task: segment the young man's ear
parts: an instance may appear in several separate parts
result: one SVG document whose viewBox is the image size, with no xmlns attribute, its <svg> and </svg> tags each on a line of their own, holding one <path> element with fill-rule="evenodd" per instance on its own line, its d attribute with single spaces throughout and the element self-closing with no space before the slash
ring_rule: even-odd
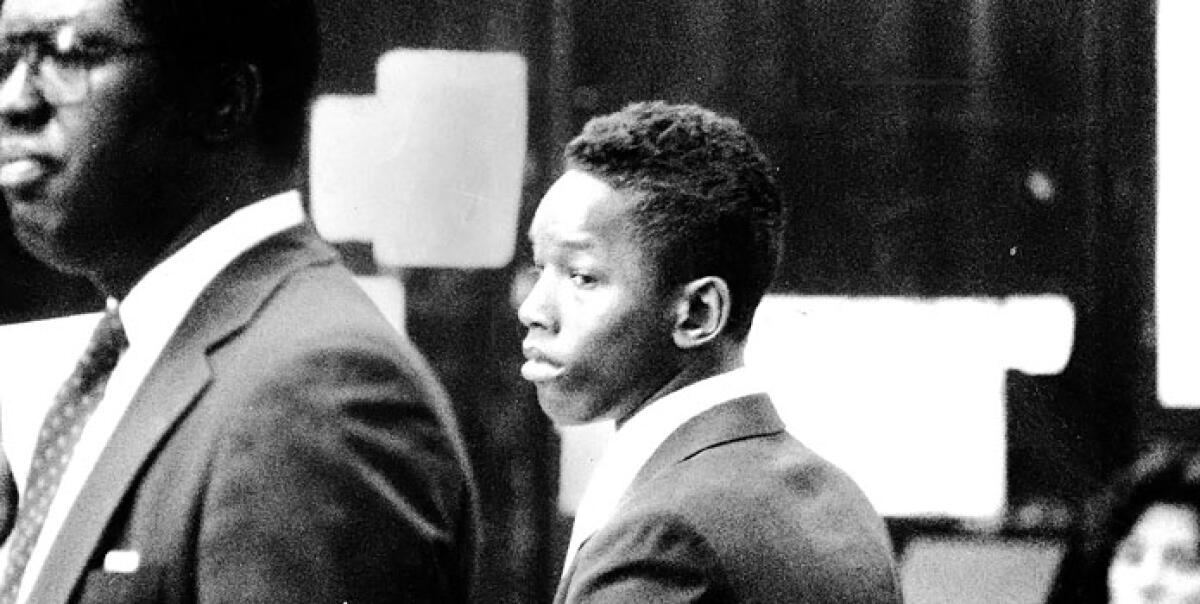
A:
<svg viewBox="0 0 1200 604">
<path fill-rule="evenodd" d="M 225 142 L 237 136 L 250 127 L 259 108 L 262 92 L 261 76 L 256 66 L 244 63 L 222 65 L 214 76 L 209 102 L 203 109 L 203 114 L 199 123 L 204 140 L 213 143 Z"/>
<path fill-rule="evenodd" d="M 731 304 L 730 290 L 725 280 L 719 277 L 707 276 L 692 281 L 684 285 L 676 304 L 676 312 L 673 338 L 676 345 L 682 349 L 691 349 L 705 345 L 723 332 L 729 319 Z"/>
</svg>

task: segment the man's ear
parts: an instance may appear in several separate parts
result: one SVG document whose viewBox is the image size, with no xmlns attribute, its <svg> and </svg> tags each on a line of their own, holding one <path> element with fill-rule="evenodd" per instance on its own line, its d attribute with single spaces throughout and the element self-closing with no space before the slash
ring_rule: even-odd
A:
<svg viewBox="0 0 1200 604">
<path fill-rule="evenodd" d="M 676 301 L 674 330 L 672 335 L 675 343 L 680 349 L 692 349 L 705 345 L 723 332 L 729 319 L 732 300 L 727 282 L 720 277 L 707 276 L 692 281 L 684 285 Z"/>
<path fill-rule="evenodd" d="M 221 65 L 213 77 L 211 95 L 203 108 L 199 125 L 205 141 L 213 143 L 224 142 L 236 137 L 250 127 L 259 109 L 262 93 L 262 84 L 260 72 L 255 65 L 244 63 Z"/>
</svg>

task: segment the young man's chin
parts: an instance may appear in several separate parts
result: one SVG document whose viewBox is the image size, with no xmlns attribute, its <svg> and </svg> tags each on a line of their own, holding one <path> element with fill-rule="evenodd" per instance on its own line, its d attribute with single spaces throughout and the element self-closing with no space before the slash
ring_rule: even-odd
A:
<svg viewBox="0 0 1200 604">
<path fill-rule="evenodd" d="M 587 424 L 606 419 L 605 409 L 595 409 L 594 404 L 589 405 L 587 401 L 581 400 L 577 397 L 568 396 L 554 390 L 549 386 L 539 385 L 537 394 L 539 405 L 544 413 L 550 418 L 555 425 L 565 427 Z"/>
</svg>

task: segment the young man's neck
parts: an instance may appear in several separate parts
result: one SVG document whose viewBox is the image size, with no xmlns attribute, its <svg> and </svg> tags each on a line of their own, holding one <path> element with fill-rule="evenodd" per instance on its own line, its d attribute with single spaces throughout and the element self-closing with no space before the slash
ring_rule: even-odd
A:
<svg viewBox="0 0 1200 604">
<path fill-rule="evenodd" d="M 692 351 L 691 357 L 676 374 L 639 405 L 623 416 L 616 420 L 616 425 L 619 429 L 631 418 L 650 404 L 686 387 L 712 377 L 720 375 L 744 366 L 744 344 L 731 342 L 699 351 Z"/>
</svg>

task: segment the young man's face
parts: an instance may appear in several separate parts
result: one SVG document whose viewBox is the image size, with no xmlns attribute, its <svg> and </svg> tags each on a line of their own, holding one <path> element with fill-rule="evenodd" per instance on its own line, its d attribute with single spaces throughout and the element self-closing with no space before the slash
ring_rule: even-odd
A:
<svg viewBox="0 0 1200 604">
<path fill-rule="evenodd" d="M 123 256 L 160 234 L 154 227 L 168 212 L 157 206 L 156 190 L 172 180 L 162 169 L 175 161 L 170 104 L 164 101 L 161 82 L 162 67 L 147 39 L 129 19 L 120 0 L 5 0 L 0 15 L 0 39 L 10 49 L 27 49 L 23 58 L 6 66 L 12 68 L 0 76 L 0 184 L 10 209 L 15 236 L 38 258 L 69 273 L 93 274 L 102 265 L 124 262 Z"/>
<path fill-rule="evenodd" d="M 678 352 L 671 337 L 673 321 L 668 297 L 655 285 L 653 264 L 637 243 L 630 224 L 633 199 L 582 171 L 570 170 L 554 184 L 541 202 L 529 230 L 536 264 L 540 272 L 532 289 L 517 313 L 529 332 L 523 343 L 527 360 L 521 374 L 536 385 L 539 401 L 544 411 L 558 424 L 577 424 L 602 419 L 624 419 L 669 381 L 678 370 Z"/>
</svg>

